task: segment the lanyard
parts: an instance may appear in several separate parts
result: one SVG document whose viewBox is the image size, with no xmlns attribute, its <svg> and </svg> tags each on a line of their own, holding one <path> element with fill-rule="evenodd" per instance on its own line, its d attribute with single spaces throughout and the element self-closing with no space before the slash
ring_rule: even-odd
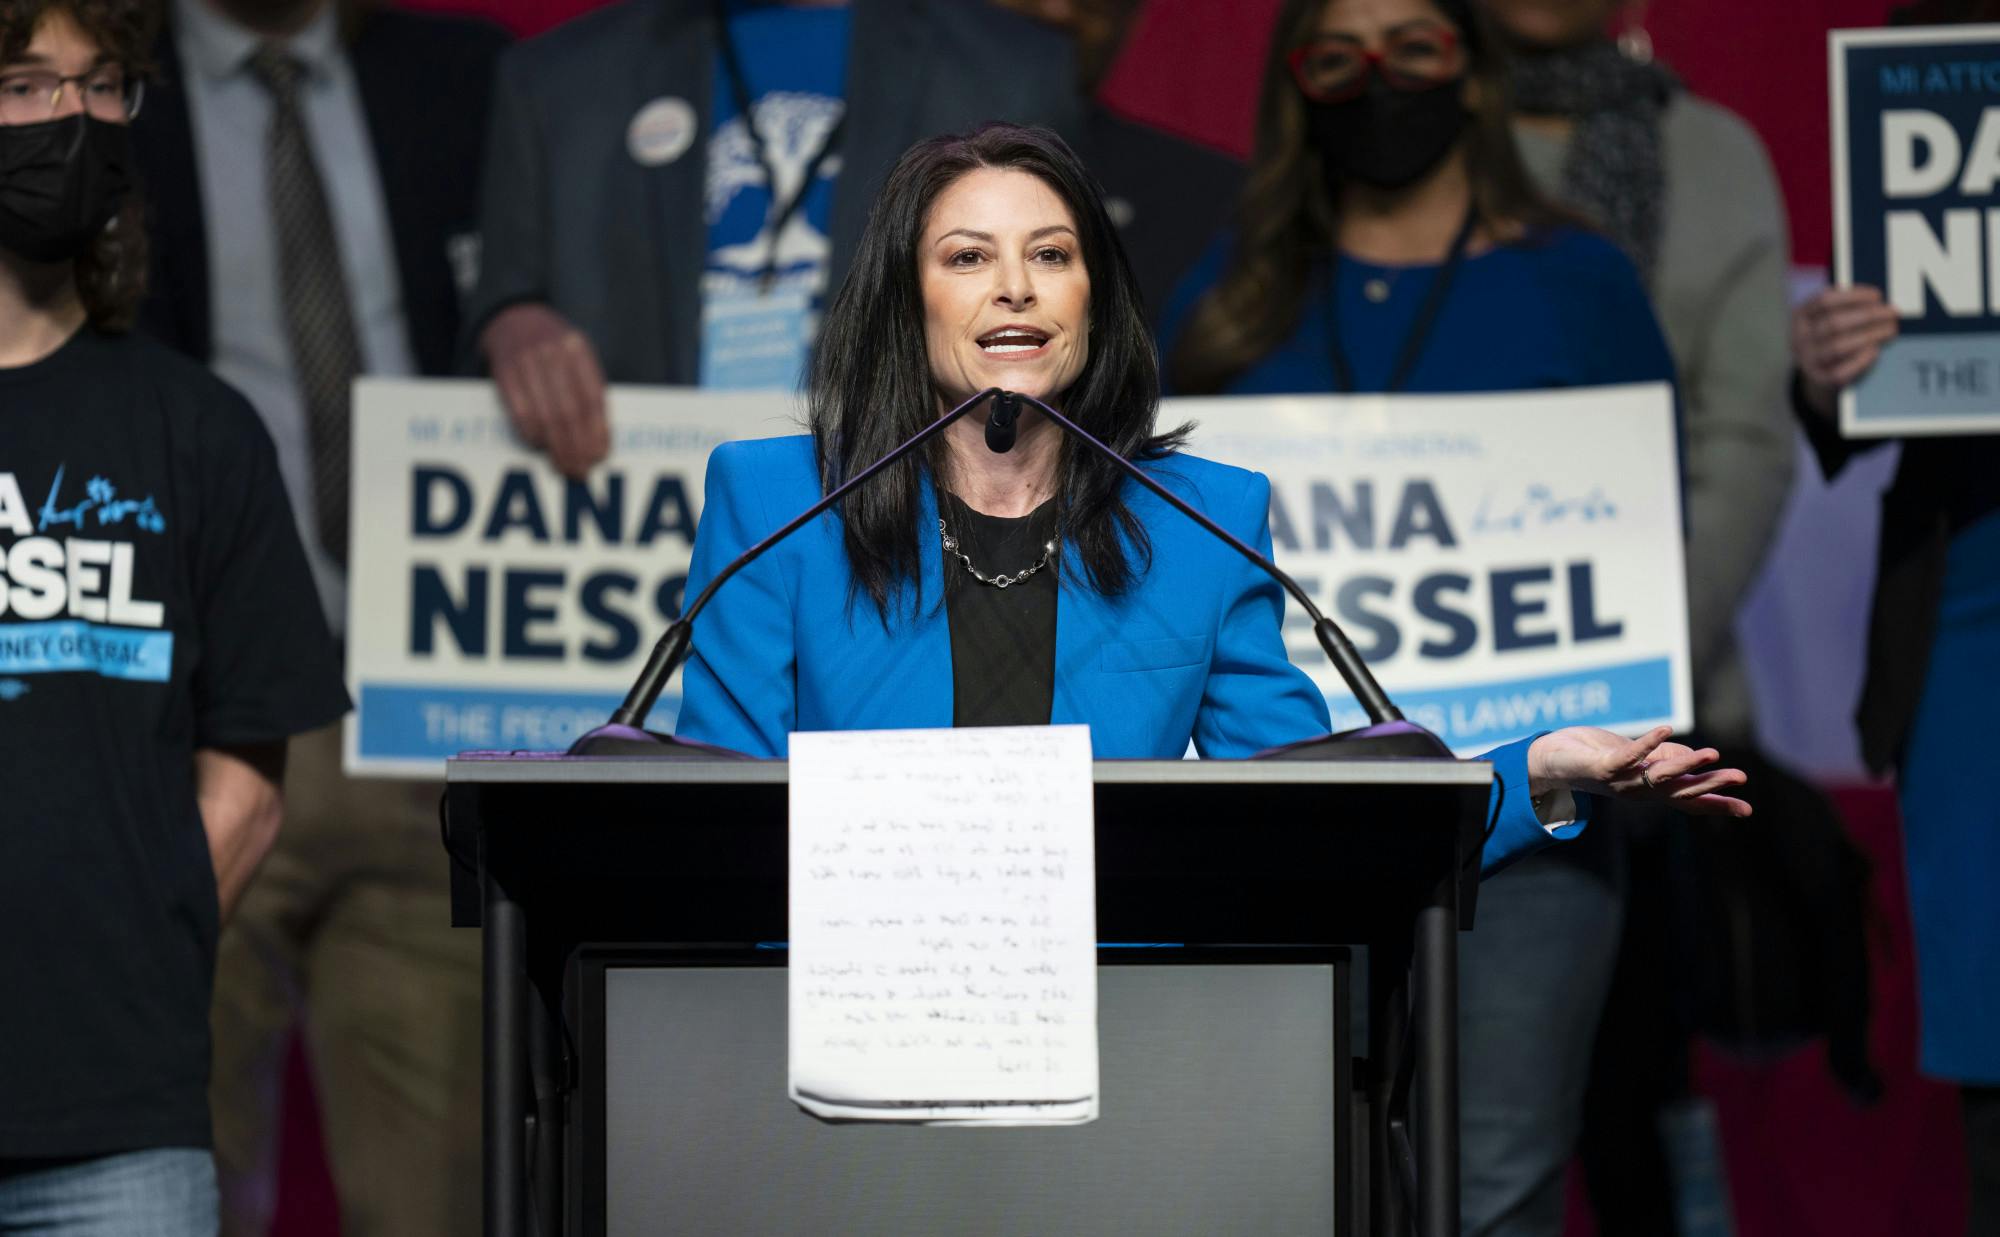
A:
<svg viewBox="0 0 2000 1237">
<path fill-rule="evenodd" d="M 1439 269 L 1404 340 L 1389 378 L 1383 389 L 1385 393 L 1396 393 L 1406 384 L 1434 327 L 1454 279 L 1462 263 L 1477 221 L 1477 207 L 1470 205 L 1445 261 Z M 1354 393 L 1356 386 L 1351 364 L 1342 344 L 1338 315 L 1339 291 L 1337 276 L 1339 257 L 1337 250 L 1333 262 L 1328 264 L 1327 282 L 1328 352 L 1338 390 L 1342 393 Z"/>
<path fill-rule="evenodd" d="M 782 205 L 777 197 L 779 180 L 767 140 L 755 121 L 752 98 L 730 29 L 728 0 L 716 0 L 715 9 L 719 50 L 734 102 L 749 135 L 758 161 L 765 173 L 771 202 L 766 221 L 771 240 L 760 277 L 762 288 L 767 291 L 775 278 L 779 240 L 783 229 L 798 211 L 817 178 L 824 161 L 840 144 L 846 116 L 844 109 L 817 150 L 810 156 L 796 191 Z"/>
</svg>

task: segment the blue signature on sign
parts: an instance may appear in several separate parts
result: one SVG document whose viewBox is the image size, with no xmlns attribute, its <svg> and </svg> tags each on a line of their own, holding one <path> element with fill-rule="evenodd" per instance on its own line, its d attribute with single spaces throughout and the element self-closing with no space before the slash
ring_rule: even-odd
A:
<svg viewBox="0 0 2000 1237">
<path fill-rule="evenodd" d="M 142 500 L 119 499 L 115 485 L 103 476 L 92 476 L 85 485 L 86 496 L 71 507 L 62 507 L 59 502 L 66 464 L 59 466 L 47 498 L 41 508 L 39 528 L 45 532 L 52 526 L 68 524 L 80 529 L 84 527 L 86 515 L 94 511 L 97 527 L 116 525 L 130 518 L 135 527 L 158 534 L 164 532 L 166 521 L 150 495 Z"/>
<path fill-rule="evenodd" d="M 1482 498 L 1473 520 L 1473 532 L 1521 532 L 1563 523 L 1589 524 L 1616 520 L 1618 513 L 1617 505 L 1605 496 L 1601 487 L 1595 487 L 1587 494 L 1571 497 L 1560 496 L 1547 484 L 1531 483 L 1521 499 L 1511 503 L 1497 502 L 1490 493 Z"/>
</svg>

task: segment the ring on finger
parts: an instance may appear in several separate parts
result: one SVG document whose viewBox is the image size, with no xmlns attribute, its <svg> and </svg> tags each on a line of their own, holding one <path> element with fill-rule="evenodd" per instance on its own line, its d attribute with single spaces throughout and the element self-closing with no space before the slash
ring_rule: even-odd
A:
<svg viewBox="0 0 2000 1237">
<path fill-rule="evenodd" d="M 1639 769 L 1641 779 L 1645 787 L 1649 790 L 1653 790 L 1658 788 L 1650 776 L 1649 766 L 1642 764 Z"/>
</svg>

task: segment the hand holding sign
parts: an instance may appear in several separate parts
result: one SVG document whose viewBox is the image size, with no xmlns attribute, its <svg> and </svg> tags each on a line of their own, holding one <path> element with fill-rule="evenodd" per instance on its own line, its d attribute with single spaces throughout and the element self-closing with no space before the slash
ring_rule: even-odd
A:
<svg viewBox="0 0 2000 1237">
<path fill-rule="evenodd" d="M 1748 802 L 1717 792 L 1746 783 L 1748 775 L 1735 768 L 1710 768 L 1721 756 L 1714 748 L 1694 749 L 1667 740 L 1672 728 L 1660 725 L 1631 741 L 1603 728 L 1575 726 L 1545 734 L 1530 746 L 1528 760 L 1531 793 L 1538 799 L 1549 790 L 1566 790 L 1630 800 L 1656 801 L 1688 814 L 1746 817 L 1752 813 Z"/>
<path fill-rule="evenodd" d="M 528 446 L 546 451 L 559 473 L 580 480 L 609 453 L 609 435 L 605 404 L 607 384 L 592 344 L 564 318 L 545 305 L 524 302 L 499 311 L 481 332 L 480 343 L 517 433 Z"/>
<path fill-rule="evenodd" d="M 1839 392 L 1865 374 L 1876 362 L 1884 345 L 1899 333 L 1898 313 L 1884 301 L 1880 289 L 1867 285 L 1825 288 L 1794 309 L 1791 324 L 1791 341 L 1807 403 L 1820 415 L 1830 418 L 1835 414 Z"/>
<path fill-rule="evenodd" d="M 1826 340 L 1795 339 L 1809 403 L 1822 408 L 1830 397 L 1838 404 L 1841 434 L 1854 438 L 1991 433 L 2000 423 L 2000 233 L 2000 211 L 1993 199 L 2000 182 L 2000 38 L 2000 25 L 1831 31 L 1829 79 L 1835 180 L 1835 283 L 1875 289 L 1896 317 L 1895 332 L 1884 334 L 1885 314 L 1870 310 L 1870 328 L 1839 329 L 1841 320 L 1853 325 L 1862 301 L 1831 296 L 1805 317 L 1826 317 L 1827 335 L 1852 349 L 1837 353 Z"/>
</svg>

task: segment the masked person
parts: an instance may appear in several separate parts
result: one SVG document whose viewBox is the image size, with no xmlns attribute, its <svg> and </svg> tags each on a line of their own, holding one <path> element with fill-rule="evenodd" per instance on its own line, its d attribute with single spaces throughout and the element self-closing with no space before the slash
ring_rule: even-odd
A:
<svg viewBox="0 0 2000 1237">
<path fill-rule="evenodd" d="M 1569 220 L 1535 194 L 1510 137 L 1504 58 L 1481 14 L 1460 0 L 1290 0 L 1279 13 L 1262 91 L 1256 144 L 1236 225 L 1186 278 L 1164 321 L 1168 380 L 1178 393 L 1488 392 L 1673 380 L 1674 367 L 1636 271 L 1614 243 Z M 1461 943 L 1462 1215 L 1466 1234 L 1561 1232 L 1563 1174 L 1578 1128 L 1593 1036 L 1614 964 L 1621 910 L 1611 865 L 1622 855 L 1615 841 L 1578 859 L 1563 847 L 1528 858 L 1486 883 L 1475 929 Z"/>
<path fill-rule="evenodd" d="M 140 105 L 150 8 L 139 0 L 0 0 L 0 804 L 0 993 L 0 1232 L 209 1237 L 217 1222 L 207 1103 L 210 984 L 218 932 L 278 830 L 287 738 L 336 720 L 347 708 L 333 645 L 316 603 L 270 439 L 245 401 L 199 366 L 126 331 L 143 283 L 144 251 L 126 124 Z"/>
</svg>

